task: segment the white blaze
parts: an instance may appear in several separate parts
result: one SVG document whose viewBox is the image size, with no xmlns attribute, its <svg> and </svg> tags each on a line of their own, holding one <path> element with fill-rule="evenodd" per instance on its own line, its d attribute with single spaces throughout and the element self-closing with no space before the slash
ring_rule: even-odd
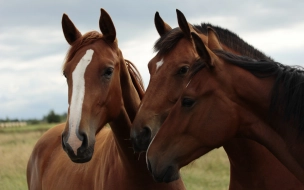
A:
<svg viewBox="0 0 304 190">
<path fill-rule="evenodd" d="M 191 79 L 190 79 L 186 86 L 186 89 L 191 82 Z"/>
<path fill-rule="evenodd" d="M 72 83 L 73 81 L 72 88 L 73 86 L 72 92 L 72 96 L 70 105 L 69 124 L 69 134 L 68 143 L 72 148 L 75 154 L 76 156 L 77 154 L 77 149 L 81 146 L 82 142 L 78 137 L 76 134 L 79 127 L 82 112 L 82 108 L 85 92 L 85 85 L 84 74 L 88 65 L 89 65 L 92 59 L 94 51 L 90 49 L 88 50 L 87 50 L 85 54 L 77 65 L 72 74 Z"/>
<path fill-rule="evenodd" d="M 162 60 L 156 63 L 156 71 L 162 66 L 164 62 L 163 59 Z"/>
</svg>

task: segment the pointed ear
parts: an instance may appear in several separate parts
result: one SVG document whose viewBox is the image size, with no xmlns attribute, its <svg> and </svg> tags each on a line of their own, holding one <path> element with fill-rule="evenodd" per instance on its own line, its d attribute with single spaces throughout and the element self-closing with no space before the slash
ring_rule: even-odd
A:
<svg viewBox="0 0 304 190">
<path fill-rule="evenodd" d="M 80 32 L 78 30 L 73 23 L 66 14 L 63 14 L 62 19 L 62 27 L 65 38 L 67 42 L 71 45 L 72 45 L 72 43 L 76 41 L 76 40 L 82 36 Z"/>
<path fill-rule="evenodd" d="M 154 20 L 155 26 L 160 36 L 162 36 L 171 30 L 173 29 L 167 24 L 167 23 L 163 21 L 158 12 L 156 12 L 155 15 Z"/>
<path fill-rule="evenodd" d="M 101 13 L 100 17 L 99 24 L 100 29 L 103 34 L 104 37 L 106 41 L 111 42 L 111 43 L 115 41 L 116 37 L 116 31 L 113 23 L 110 16 L 109 15 L 104 9 L 101 9 Z"/>
<path fill-rule="evenodd" d="M 183 13 L 177 9 L 176 10 L 178 22 L 180 28 L 183 32 L 187 38 L 191 38 L 190 29 L 189 25 Z"/>
<path fill-rule="evenodd" d="M 208 34 L 208 48 L 212 50 L 214 49 L 219 50 L 223 50 L 221 44 L 220 44 L 218 36 L 216 32 L 213 28 L 209 27 L 207 28 Z"/>
<path fill-rule="evenodd" d="M 196 34 L 197 33 L 192 32 L 191 33 L 195 46 L 196 50 L 200 57 L 206 64 L 208 68 L 210 68 L 214 67 L 213 60 L 211 56 L 209 51 L 208 51 L 200 37 Z"/>
</svg>

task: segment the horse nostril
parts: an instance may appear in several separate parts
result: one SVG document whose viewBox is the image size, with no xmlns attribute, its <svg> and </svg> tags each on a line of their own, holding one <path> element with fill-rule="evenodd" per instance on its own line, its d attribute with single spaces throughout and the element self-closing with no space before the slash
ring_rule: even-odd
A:
<svg viewBox="0 0 304 190">
<path fill-rule="evenodd" d="M 145 139 L 146 141 L 150 141 L 151 135 L 151 129 L 149 127 L 145 126 L 143 129 L 142 133 L 141 134 L 144 140 Z"/>
<path fill-rule="evenodd" d="M 79 133 L 80 138 L 82 141 L 82 142 L 80 146 L 77 150 L 77 155 L 83 155 L 87 154 L 88 150 L 92 148 L 89 147 L 89 141 L 88 136 L 87 134 L 82 132 L 83 133 Z M 91 159 L 92 154 L 91 156 L 89 156 Z"/>
<path fill-rule="evenodd" d="M 81 147 L 86 147 L 84 148 L 88 147 L 88 137 L 86 133 L 81 132 L 80 135 L 81 136 L 80 140 L 82 140 L 82 144 Z"/>
<path fill-rule="evenodd" d="M 145 126 L 146 127 L 143 127 L 139 134 L 133 138 L 132 139 L 133 147 L 136 152 L 146 151 L 150 143 L 151 133 L 151 131 L 149 127 Z"/>
<path fill-rule="evenodd" d="M 66 138 L 65 134 L 62 134 L 61 137 L 61 142 L 63 150 L 69 154 L 72 152 L 72 148 L 67 141 Z"/>
<path fill-rule="evenodd" d="M 147 159 L 147 163 L 148 169 L 150 172 L 151 173 L 152 173 L 152 169 L 149 159 Z"/>
</svg>

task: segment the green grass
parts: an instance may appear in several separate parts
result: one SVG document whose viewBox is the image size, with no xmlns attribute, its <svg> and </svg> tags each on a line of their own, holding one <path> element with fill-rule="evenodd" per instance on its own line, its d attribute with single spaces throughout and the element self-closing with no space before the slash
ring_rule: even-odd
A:
<svg viewBox="0 0 304 190">
<path fill-rule="evenodd" d="M 229 161 L 225 152 L 222 147 L 221 149 L 214 150 L 205 155 L 191 163 L 187 166 L 181 169 L 182 177 L 188 190 L 194 190 L 227 190 L 229 183 Z"/>
<path fill-rule="evenodd" d="M 17 128 L 10 128 L 0 129 L 0 190 L 27 190 L 26 175 L 26 168 L 27 162 L 35 144 L 44 131 L 56 124 L 48 124 L 35 125 Z M 185 167 L 181 171 L 184 182 L 188 190 L 217 190 L 228 189 L 229 177 L 229 163 L 226 154 L 222 148 L 220 148 L 211 152 Z"/>
<path fill-rule="evenodd" d="M 24 132 L 39 131 L 43 132 L 52 127 L 53 126 L 55 126 L 55 124 L 48 124 L 42 123 L 44 124 L 29 125 L 22 127 L 12 127 L 4 128 L 0 128 L 0 133 L 15 133 Z"/>
<path fill-rule="evenodd" d="M 34 145 L 45 130 L 46 126 L 43 126 L 42 129 L 38 127 L 34 127 L 29 126 L 30 130 L 18 128 L 18 130 L 5 130 L 5 132 L 1 131 L 0 134 L 0 179 L 0 190 L 23 190 L 27 189 L 26 176 L 26 168 L 27 162 L 34 146 Z M 37 128 L 34 131 L 33 128 Z"/>
</svg>

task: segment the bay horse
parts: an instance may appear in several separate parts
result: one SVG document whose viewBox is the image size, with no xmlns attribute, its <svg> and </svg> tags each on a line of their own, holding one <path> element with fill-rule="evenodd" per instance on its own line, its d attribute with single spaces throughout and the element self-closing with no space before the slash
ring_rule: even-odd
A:
<svg viewBox="0 0 304 190">
<path fill-rule="evenodd" d="M 198 59 L 198 55 L 194 47 L 190 31 L 195 32 L 202 40 L 206 44 L 212 44 L 216 36 L 218 35 L 223 49 L 232 53 L 239 55 L 244 55 L 256 59 L 263 59 L 272 61 L 272 59 L 245 42 L 235 34 L 225 29 L 210 24 L 192 25 L 188 23 L 183 13 L 177 10 L 177 15 L 179 28 L 172 29 L 167 23 L 163 21 L 158 12 L 155 15 L 155 25 L 160 37 L 155 46 L 155 50 L 158 51 L 157 55 L 149 62 L 148 66 L 151 77 L 146 92 L 136 116 L 131 131 L 131 136 L 134 149 L 139 152 L 146 151 L 151 141 L 159 129 L 186 86 L 191 78 L 189 75 L 189 69 Z M 242 138 L 234 138 L 224 144 L 224 148 L 229 158 L 230 164 L 230 180 L 229 189 L 304 189 L 304 187 L 296 177 L 289 171 L 263 146 L 251 140 Z M 212 26 L 216 33 L 208 27 Z"/>
<path fill-rule="evenodd" d="M 82 35 L 66 14 L 63 15 L 62 24 L 64 36 L 71 47 L 67 54 L 66 61 L 63 67 L 63 73 L 66 78 L 68 86 L 68 101 L 69 105 L 67 122 L 50 129 L 40 138 L 35 146 L 28 163 L 27 170 L 27 176 L 28 188 L 32 190 L 41 189 L 93 189 L 114 190 L 170 189 L 185 189 L 182 180 L 167 184 L 156 183 L 147 169 L 144 157 L 140 159 L 133 152 L 129 138 L 131 122 L 134 118 L 144 91 L 140 75 L 132 63 L 124 59 L 121 51 L 118 46 L 114 24 L 106 11 L 102 8 L 99 24 L 102 34 L 96 31 L 89 32 Z M 109 122 L 110 127 L 103 127 Z"/>
<path fill-rule="evenodd" d="M 267 60 L 258 60 L 243 56 L 238 56 L 223 50 L 217 38 L 211 44 L 205 45 L 198 35 L 191 33 L 199 57 L 190 72 L 193 76 L 190 83 L 185 89 L 150 145 L 147 154 L 147 164 L 155 179 L 170 181 L 177 179 L 179 175 L 179 169 L 199 157 L 214 149 L 223 145 L 235 137 L 250 139 L 262 144 L 282 162 L 303 184 L 304 180 L 304 170 L 303 123 L 304 103 L 303 99 L 304 89 L 304 73 L 302 68 L 296 68 Z M 284 189 L 279 187 L 276 189 Z"/>
</svg>

